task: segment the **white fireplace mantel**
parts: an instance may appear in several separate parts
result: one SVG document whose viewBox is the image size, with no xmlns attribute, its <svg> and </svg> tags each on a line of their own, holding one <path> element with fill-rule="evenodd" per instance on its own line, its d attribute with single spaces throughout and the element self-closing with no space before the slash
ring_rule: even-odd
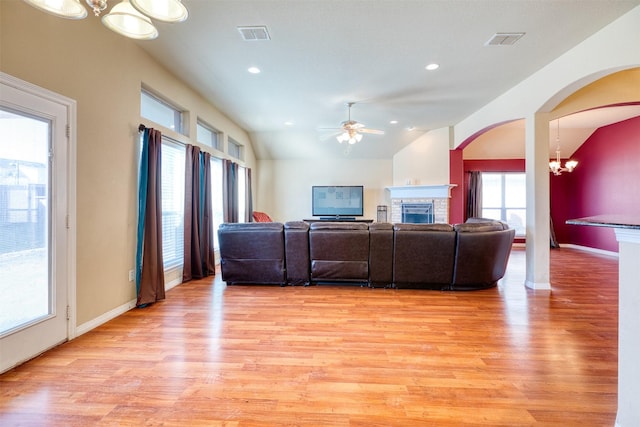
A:
<svg viewBox="0 0 640 427">
<path fill-rule="evenodd" d="M 416 185 L 394 186 L 386 187 L 386 190 L 390 192 L 391 199 L 403 199 L 420 198 L 424 199 L 429 198 L 451 198 L 451 189 L 457 185 L 453 184 L 445 184 L 443 185 Z"/>
</svg>

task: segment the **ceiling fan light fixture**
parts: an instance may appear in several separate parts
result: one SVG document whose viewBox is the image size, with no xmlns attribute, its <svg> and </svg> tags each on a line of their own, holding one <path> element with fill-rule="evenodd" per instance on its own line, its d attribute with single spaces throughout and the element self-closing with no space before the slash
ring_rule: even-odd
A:
<svg viewBox="0 0 640 427">
<path fill-rule="evenodd" d="M 154 19 L 165 22 L 172 23 L 182 22 L 186 20 L 188 16 L 188 11 L 180 0 L 130 0 L 132 6 L 140 12 Z"/>
<path fill-rule="evenodd" d="M 128 0 L 123 0 L 122 2 L 113 7 L 109 13 L 102 18 L 102 21 L 105 26 L 115 32 L 130 38 L 142 40 L 149 40 L 154 39 L 158 36 L 158 32 L 149 17 L 142 14 L 133 7 Z"/>
<path fill-rule="evenodd" d="M 67 19 L 71 19 L 75 20 L 80 19 L 84 19 L 87 15 L 87 10 L 82 5 L 79 0 L 23 0 L 28 4 L 47 13 Z"/>
</svg>

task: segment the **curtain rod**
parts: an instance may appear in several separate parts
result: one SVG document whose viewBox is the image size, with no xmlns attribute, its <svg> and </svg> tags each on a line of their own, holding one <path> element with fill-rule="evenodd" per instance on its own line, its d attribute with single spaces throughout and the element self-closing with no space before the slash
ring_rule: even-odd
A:
<svg viewBox="0 0 640 427">
<path fill-rule="evenodd" d="M 189 144 L 184 142 L 176 140 L 170 137 L 169 137 L 164 136 L 168 139 L 173 143 L 187 147 L 186 146 Z M 139 124 L 138 131 L 139 132 L 143 132 L 143 131 L 148 128 L 143 124 Z M 212 156 L 221 160 L 225 160 L 225 158 L 216 156 L 212 153 L 208 153 Z M 200 148 L 201 152 L 206 152 L 201 148 Z M 247 166 L 242 166 L 245 167 Z"/>
</svg>

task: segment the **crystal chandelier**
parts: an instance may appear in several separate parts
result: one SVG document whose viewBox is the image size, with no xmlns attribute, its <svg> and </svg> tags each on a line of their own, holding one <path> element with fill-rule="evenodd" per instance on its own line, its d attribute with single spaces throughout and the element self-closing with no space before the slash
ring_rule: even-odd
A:
<svg viewBox="0 0 640 427">
<path fill-rule="evenodd" d="M 187 20 L 188 12 L 180 0 L 123 0 L 111 9 L 101 20 L 106 27 L 120 34 L 133 39 L 148 40 L 155 39 L 159 33 L 150 18 L 171 23 Z M 69 19 L 84 19 L 87 15 L 87 9 L 81 4 L 81 0 L 23 0 L 27 3 L 50 14 Z M 107 0 L 85 0 L 96 17 L 108 8 Z"/>
<path fill-rule="evenodd" d="M 559 124 L 559 119 L 557 119 L 556 145 L 556 159 L 549 162 L 549 166 L 550 170 L 554 175 L 558 176 L 562 174 L 562 172 L 572 172 L 575 168 L 577 166 L 578 162 L 574 160 L 570 160 L 566 161 L 563 168 L 561 164 L 560 149 Z"/>
</svg>

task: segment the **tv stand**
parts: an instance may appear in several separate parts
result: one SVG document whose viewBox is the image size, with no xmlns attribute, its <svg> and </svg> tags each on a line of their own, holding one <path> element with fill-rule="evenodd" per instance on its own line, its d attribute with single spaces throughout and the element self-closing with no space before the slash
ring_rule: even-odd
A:
<svg viewBox="0 0 640 427">
<path fill-rule="evenodd" d="M 351 217 L 347 216 L 344 217 L 340 216 L 331 216 L 329 217 L 320 217 L 320 220 L 323 221 L 355 221 L 356 219 L 355 217 Z"/>
</svg>

